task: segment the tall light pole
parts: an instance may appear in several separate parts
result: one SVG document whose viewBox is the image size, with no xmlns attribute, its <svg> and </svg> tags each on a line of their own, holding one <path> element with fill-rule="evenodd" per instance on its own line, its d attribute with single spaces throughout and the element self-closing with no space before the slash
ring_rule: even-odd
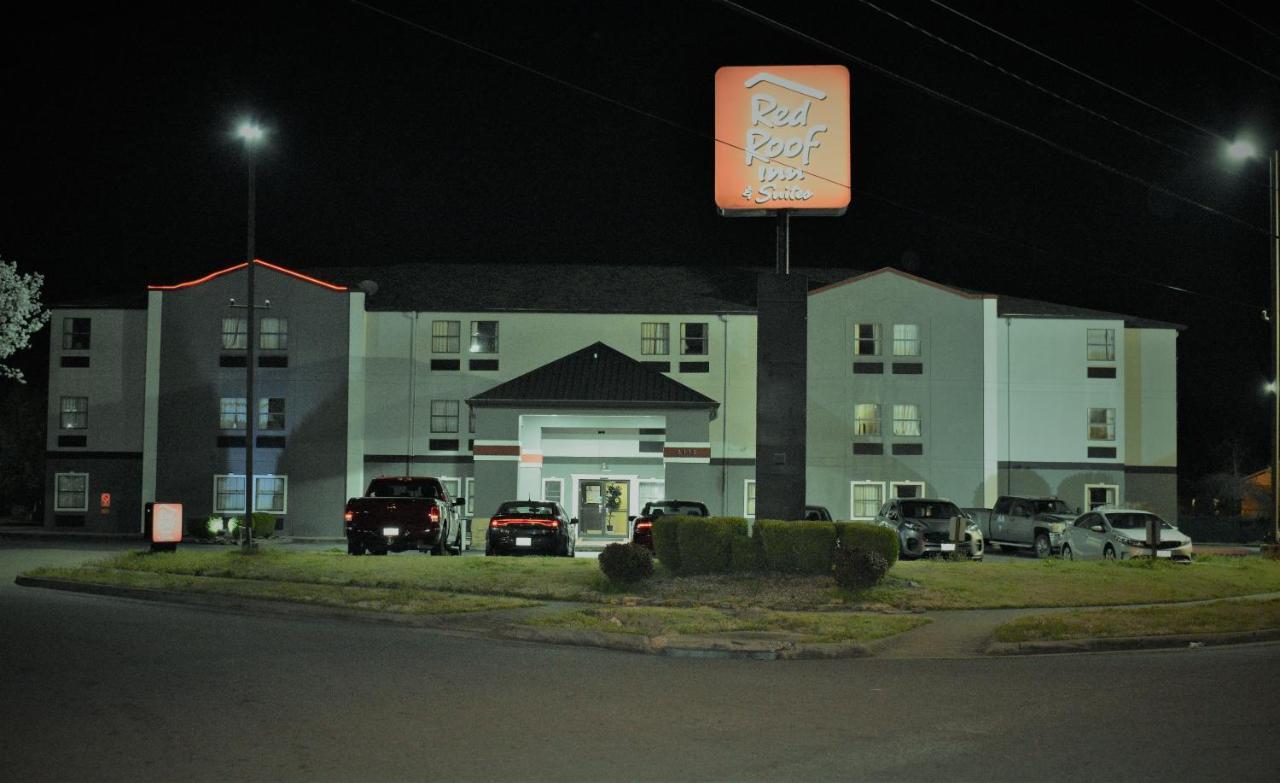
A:
<svg viewBox="0 0 1280 783">
<path fill-rule="evenodd" d="M 1270 257 L 1270 302 L 1267 315 L 1271 328 L 1271 360 L 1272 376 L 1268 386 L 1272 394 L 1271 439 L 1271 490 L 1272 544 L 1280 546 L 1280 494 L 1277 490 L 1277 467 L 1280 462 L 1280 201 L 1277 197 L 1278 175 L 1280 168 L 1280 150 L 1273 150 L 1268 159 L 1269 224 L 1268 240 Z M 1258 157 L 1259 153 L 1253 144 L 1247 141 L 1238 141 L 1230 145 L 1228 152 L 1232 157 L 1240 160 Z"/>
<path fill-rule="evenodd" d="M 256 166 L 255 149 L 264 137 L 264 130 L 253 122 L 244 122 L 237 128 L 237 136 L 243 140 L 248 171 L 247 267 L 246 396 L 245 485 L 245 518 L 242 524 L 242 548 L 247 551 L 252 548 L 253 517 L 255 496 L 254 487 L 254 442 L 257 405 L 254 390 L 255 344 L 255 310 L 255 260 Z"/>
</svg>

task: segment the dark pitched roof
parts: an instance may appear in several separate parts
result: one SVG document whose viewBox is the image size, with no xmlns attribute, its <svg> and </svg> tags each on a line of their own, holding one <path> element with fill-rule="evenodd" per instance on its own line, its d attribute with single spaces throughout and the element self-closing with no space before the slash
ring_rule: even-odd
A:
<svg viewBox="0 0 1280 783">
<path fill-rule="evenodd" d="M 1181 331 L 1187 329 L 1184 325 L 1128 315 L 1014 297 L 999 295 L 997 305 L 997 314 L 1001 317 L 1016 317 L 1109 320 L 1121 320 L 1128 328 L 1173 329 Z"/>
<path fill-rule="evenodd" d="M 604 406 L 719 407 L 717 402 L 600 342 L 591 345 L 496 386 L 471 398 L 468 402 L 489 405 L 513 403 L 523 405 L 572 403 Z"/>
</svg>

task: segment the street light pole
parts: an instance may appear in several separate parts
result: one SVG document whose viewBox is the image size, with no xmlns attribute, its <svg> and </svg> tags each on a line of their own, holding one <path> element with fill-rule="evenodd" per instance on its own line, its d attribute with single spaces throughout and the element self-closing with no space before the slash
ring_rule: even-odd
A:
<svg viewBox="0 0 1280 783">
<path fill-rule="evenodd" d="M 1277 479 L 1277 464 L 1280 460 L 1280 201 L 1277 197 L 1278 175 L 1280 168 L 1280 150 L 1273 150 L 1268 162 L 1269 204 L 1269 240 L 1271 276 L 1270 307 L 1272 375 L 1271 483 L 1272 544 L 1280 545 L 1280 495 Z"/>
<path fill-rule="evenodd" d="M 240 125 L 238 135 L 244 140 L 248 171 L 247 262 L 246 393 L 245 488 L 245 518 L 242 523 L 242 548 L 247 551 L 252 548 L 253 517 L 255 496 L 254 487 L 254 447 L 256 407 L 254 388 L 256 304 L 255 293 L 255 227 L 256 205 L 256 161 L 253 147 L 263 136 L 262 129 L 250 122 Z"/>
</svg>

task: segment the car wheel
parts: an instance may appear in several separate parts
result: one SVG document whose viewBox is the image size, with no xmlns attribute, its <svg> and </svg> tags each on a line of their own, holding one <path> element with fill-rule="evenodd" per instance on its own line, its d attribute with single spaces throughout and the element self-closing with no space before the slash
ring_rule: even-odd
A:
<svg viewBox="0 0 1280 783">
<path fill-rule="evenodd" d="M 1064 544 L 1062 548 L 1062 559 L 1067 560 L 1074 560 L 1073 552 L 1069 544 Z"/>
<path fill-rule="evenodd" d="M 358 539 L 350 539 L 347 544 L 347 555 L 358 556 L 365 554 L 365 547 L 362 541 Z"/>
<path fill-rule="evenodd" d="M 1034 550 L 1037 558 L 1043 559 L 1051 556 L 1052 552 L 1051 546 L 1048 535 L 1044 533 L 1040 533 L 1036 535 L 1034 543 Z"/>
<path fill-rule="evenodd" d="M 1116 554 L 1114 549 L 1111 544 L 1107 544 L 1104 548 L 1103 555 L 1103 560 L 1116 560 Z"/>
<path fill-rule="evenodd" d="M 446 544 L 447 536 L 447 526 L 442 524 L 441 528 L 437 537 L 436 543 L 431 547 L 430 552 L 434 556 L 439 556 L 447 554 L 448 549 Z"/>
</svg>

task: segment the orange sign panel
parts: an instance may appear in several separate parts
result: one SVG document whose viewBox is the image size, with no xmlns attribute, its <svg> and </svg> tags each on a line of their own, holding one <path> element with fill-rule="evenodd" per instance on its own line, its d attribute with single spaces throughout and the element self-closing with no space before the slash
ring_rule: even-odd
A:
<svg viewBox="0 0 1280 783">
<path fill-rule="evenodd" d="M 849 71 L 843 66 L 725 66 L 716 71 L 715 160 L 715 201 L 722 216 L 755 216 L 786 209 L 828 215 L 842 215 L 850 202 L 850 107 Z"/>
<path fill-rule="evenodd" d="M 182 504 L 166 503 L 154 503 L 152 509 L 152 543 L 180 543 L 182 539 Z"/>
</svg>

